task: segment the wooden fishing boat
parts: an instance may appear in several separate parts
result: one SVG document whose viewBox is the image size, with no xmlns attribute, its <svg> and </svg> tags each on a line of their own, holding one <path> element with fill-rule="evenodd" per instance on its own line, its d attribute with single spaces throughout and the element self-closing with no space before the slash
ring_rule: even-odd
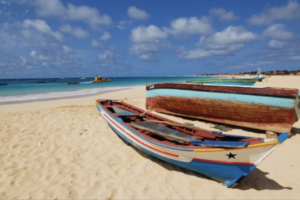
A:
<svg viewBox="0 0 300 200">
<path fill-rule="evenodd" d="M 146 86 L 147 93 L 146 106 L 147 110 L 153 110 L 159 112 L 207 120 L 227 124 L 281 133 L 284 132 L 290 132 L 293 125 L 299 118 L 299 93 L 298 89 L 263 87 L 231 86 L 190 84 L 178 83 L 162 83 Z"/>
<path fill-rule="evenodd" d="M 79 84 L 79 82 L 67 82 L 67 84 Z"/>
<path fill-rule="evenodd" d="M 265 158 L 273 151 L 288 137 L 288 133 L 283 133 L 276 139 L 266 139 L 232 135 L 223 134 L 220 132 L 214 132 L 193 126 L 192 124 L 182 124 L 150 113 L 126 103 L 112 100 L 96 100 L 96 106 L 101 115 L 113 130 L 123 139 L 137 148 L 157 158 L 181 167 L 197 172 L 220 182 L 227 187 L 233 186 L 245 177 Z"/>
<path fill-rule="evenodd" d="M 195 80 L 187 81 L 187 83 L 191 83 L 206 84 L 213 84 L 230 85 L 245 85 L 252 86 L 259 80 L 255 78 L 247 79 L 229 78 L 227 79 L 205 79 Z"/>
</svg>

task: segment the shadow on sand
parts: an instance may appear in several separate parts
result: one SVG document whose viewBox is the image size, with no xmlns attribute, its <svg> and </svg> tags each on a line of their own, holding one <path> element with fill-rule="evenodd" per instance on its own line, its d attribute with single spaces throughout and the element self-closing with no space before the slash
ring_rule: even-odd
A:
<svg viewBox="0 0 300 200">
<path fill-rule="evenodd" d="M 245 190 L 254 189 L 259 191 L 262 190 L 281 190 L 285 189 L 287 190 L 291 190 L 294 188 L 290 187 L 285 187 L 281 185 L 275 181 L 267 177 L 267 176 L 269 173 L 261 171 L 260 169 L 256 168 L 253 171 L 239 183 L 234 189 Z"/>
<path fill-rule="evenodd" d="M 291 136 L 289 137 L 292 137 L 296 135 L 296 134 L 300 134 L 300 128 L 293 127 L 291 131 Z"/>
</svg>

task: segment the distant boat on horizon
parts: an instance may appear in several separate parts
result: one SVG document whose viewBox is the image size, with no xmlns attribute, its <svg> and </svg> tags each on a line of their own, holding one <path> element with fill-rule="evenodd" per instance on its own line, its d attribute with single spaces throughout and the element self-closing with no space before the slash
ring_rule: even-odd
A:
<svg viewBox="0 0 300 200">
<path fill-rule="evenodd" d="M 67 84 L 79 84 L 79 82 L 67 82 Z"/>
<path fill-rule="evenodd" d="M 1 86 L 7 85 L 7 83 L 0 83 Z"/>
<path fill-rule="evenodd" d="M 81 78 L 79 78 L 83 80 L 87 78 L 83 77 Z"/>
</svg>

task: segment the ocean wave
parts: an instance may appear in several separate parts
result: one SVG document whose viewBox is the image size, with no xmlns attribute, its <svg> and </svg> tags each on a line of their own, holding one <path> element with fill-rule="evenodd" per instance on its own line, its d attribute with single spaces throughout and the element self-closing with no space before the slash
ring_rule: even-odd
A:
<svg viewBox="0 0 300 200">
<path fill-rule="evenodd" d="M 35 94 L 20 95 L 0 97 L 0 103 L 4 104 L 7 103 L 15 103 L 27 101 L 33 101 L 46 100 L 55 99 L 66 98 L 84 96 L 95 95 L 100 93 L 104 93 L 119 90 L 128 89 L 133 87 L 135 86 L 130 86 L 132 87 L 111 87 L 99 88 L 83 89 L 72 91 L 55 92 L 51 92 Z"/>
<path fill-rule="evenodd" d="M 90 82 L 80 82 L 80 84 L 91 84 L 93 82 L 88 81 Z"/>
</svg>

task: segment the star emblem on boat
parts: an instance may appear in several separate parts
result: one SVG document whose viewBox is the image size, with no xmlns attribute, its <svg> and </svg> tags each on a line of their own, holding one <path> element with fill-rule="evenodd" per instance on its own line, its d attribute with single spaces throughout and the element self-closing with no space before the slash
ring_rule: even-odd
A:
<svg viewBox="0 0 300 200">
<path fill-rule="evenodd" d="M 235 156 L 238 154 L 232 154 L 231 152 L 225 156 L 228 156 L 228 159 L 233 158 L 235 159 Z"/>
</svg>

